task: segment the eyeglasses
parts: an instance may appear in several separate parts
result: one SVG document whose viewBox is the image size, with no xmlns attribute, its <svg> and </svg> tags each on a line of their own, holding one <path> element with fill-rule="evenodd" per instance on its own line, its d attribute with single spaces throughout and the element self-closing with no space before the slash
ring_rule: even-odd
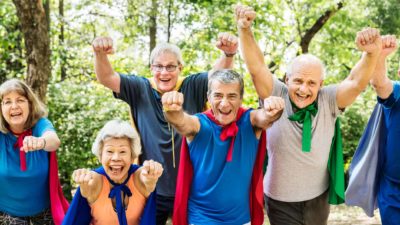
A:
<svg viewBox="0 0 400 225">
<path fill-rule="evenodd" d="M 165 67 L 165 70 L 168 72 L 173 72 L 177 69 L 178 65 L 165 65 L 167 66 L 159 65 L 152 65 L 152 68 L 157 72 L 162 72 Z"/>
<path fill-rule="evenodd" d="M 8 100 L 1 101 L 3 102 L 1 104 L 5 107 L 11 107 L 14 103 L 19 106 L 20 106 L 28 102 L 28 100 L 26 99 L 19 98 L 21 99 L 17 99 L 16 101 Z"/>
</svg>

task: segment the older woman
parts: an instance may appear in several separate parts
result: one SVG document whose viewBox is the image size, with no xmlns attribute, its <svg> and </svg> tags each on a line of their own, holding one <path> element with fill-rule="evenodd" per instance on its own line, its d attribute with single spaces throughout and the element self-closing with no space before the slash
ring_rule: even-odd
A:
<svg viewBox="0 0 400 225">
<path fill-rule="evenodd" d="M 147 224 L 155 224 L 155 203 L 152 193 L 155 189 L 156 183 L 162 173 L 163 169 L 160 163 L 150 160 L 144 162 L 142 167 L 132 164 L 139 155 L 141 150 L 140 143 L 137 132 L 133 129 L 129 123 L 117 120 L 111 120 L 100 131 L 92 147 L 92 151 L 98 158 L 102 166 L 94 171 L 86 169 L 81 169 L 75 170 L 72 176 L 74 181 L 80 185 L 69 210 L 64 220 L 63 224 L 90 224 L 97 225 L 122 224 L 126 225 Z"/>
<path fill-rule="evenodd" d="M 46 118 L 47 113 L 44 105 L 24 82 L 16 79 L 12 79 L 3 83 L 0 87 L 1 114 L 0 123 L 0 224 L 36 224 L 41 225 L 54 224 L 60 224 L 68 206 L 67 202 L 63 196 L 59 184 L 56 157 L 54 152 L 60 145 L 60 141 L 51 122 Z"/>
</svg>

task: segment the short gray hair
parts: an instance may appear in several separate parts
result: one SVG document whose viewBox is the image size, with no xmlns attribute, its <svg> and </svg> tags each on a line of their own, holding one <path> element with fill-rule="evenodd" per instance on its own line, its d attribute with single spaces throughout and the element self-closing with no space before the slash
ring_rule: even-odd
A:
<svg viewBox="0 0 400 225">
<path fill-rule="evenodd" d="M 308 54 L 302 54 L 294 58 L 288 66 L 287 68 L 286 75 L 288 77 L 290 77 L 292 75 L 294 68 L 299 64 L 297 63 L 315 64 L 320 65 L 322 70 L 321 79 L 324 80 L 326 71 L 325 66 L 321 60 L 317 57 L 311 54 L 307 53 Z"/>
<path fill-rule="evenodd" d="M 178 63 L 178 64 L 183 65 L 184 61 L 183 63 L 182 55 L 181 51 L 179 47 L 173 44 L 169 43 L 160 43 L 151 51 L 150 58 L 150 65 L 152 65 L 156 57 L 160 56 L 162 54 L 166 53 L 170 53 L 176 56 Z"/>
<path fill-rule="evenodd" d="M 104 141 L 114 138 L 117 139 L 121 139 L 125 138 L 129 140 L 132 158 L 133 159 L 137 158 L 141 153 L 141 146 L 139 136 L 137 132 L 128 122 L 116 119 L 108 121 L 104 126 L 99 132 L 92 146 L 92 153 L 96 155 L 100 161 L 100 159 L 102 150 L 104 146 Z"/>
<path fill-rule="evenodd" d="M 240 90 L 240 97 L 243 98 L 244 90 L 244 85 L 243 76 L 235 71 L 233 70 L 227 69 L 223 69 L 221 70 L 217 70 L 210 75 L 208 79 L 208 88 L 207 95 L 209 96 L 211 93 L 211 88 L 213 81 L 218 81 L 224 84 L 228 84 L 237 82 L 238 84 L 239 82 Z"/>
</svg>

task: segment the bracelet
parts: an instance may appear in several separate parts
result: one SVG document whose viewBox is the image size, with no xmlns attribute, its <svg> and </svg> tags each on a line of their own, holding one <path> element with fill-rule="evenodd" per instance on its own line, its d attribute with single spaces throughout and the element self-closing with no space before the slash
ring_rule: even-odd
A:
<svg viewBox="0 0 400 225">
<path fill-rule="evenodd" d="M 43 146 L 42 148 L 43 150 L 46 146 L 46 139 L 42 137 L 43 141 Z"/>
<path fill-rule="evenodd" d="M 236 51 L 235 53 L 228 53 L 224 52 L 225 56 L 228 57 L 232 57 L 236 55 Z"/>
</svg>

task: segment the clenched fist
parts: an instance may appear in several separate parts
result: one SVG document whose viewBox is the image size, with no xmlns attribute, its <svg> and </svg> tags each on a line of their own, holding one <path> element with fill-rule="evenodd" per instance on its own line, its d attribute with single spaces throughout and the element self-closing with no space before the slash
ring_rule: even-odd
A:
<svg viewBox="0 0 400 225">
<path fill-rule="evenodd" d="M 161 99 L 164 111 L 166 112 L 171 111 L 181 111 L 183 106 L 184 98 L 182 93 L 175 91 L 170 91 L 172 92 L 167 92 L 162 95 L 162 99 Z"/>
<path fill-rule="evenodd" d="M 218 41 L 217 39 L 216 47 L 221 50 L 227 55 L 233 55 L 237 52 L 238 46 L 238 39 L 236 36 L 229 33 L 220 33 L 218 36 Z"/>
<path fill-rule="evenodd" d="M 251 27 L 252 23 L 256 17 L 256 13 L 252 7 L 237 5 L 235 8 L 235 17 L 238 28 L 247 28 Z"/>
<path fill-rule="evenodd" d="M 356 45 L 359 50 L 362 51 L 372 54 L 378 54 L 381 52 L 382 46 L 382 42 L 380 34 L 378 29 L 373 28 L 367 28 L 357 33 L 356 41 Z"/>
<path fill-rule="evenodd" d="M 113 41 L 110 37 L 96 37 L 92 43 L 93 51 L 94 49 L 95 54 L 114 54 Z"/>
</svg>

